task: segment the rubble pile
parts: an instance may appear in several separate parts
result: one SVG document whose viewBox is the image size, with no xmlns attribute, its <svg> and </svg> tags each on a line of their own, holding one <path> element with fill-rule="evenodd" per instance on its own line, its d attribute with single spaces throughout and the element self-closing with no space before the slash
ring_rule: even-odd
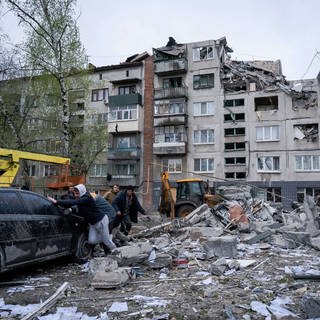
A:
<svg viewBox="0 0 320 320">
<path fill-rule="evenodd" d="M 87 279 L 81 286 L 76 279 L 71 277 L 71 290 L 65 299 L 56 302 L 56 307 L 64 307 L 66 314 L 61 316 L 62 309 L 51 307 L 51 318 L 39 315 L 38 319 L 69 319 L 65 315 L 69 312 L 74 312 L 70 319 L 230 319 L 320 319 L 320 294 L 319 290 L 320 266 L 319 252 L 320 248 L 319 209 L 311 198 L 307 198 L 303 205 L 298 205 L 292 212 L 280 212 L 262 200 L 256 201 L 237 195 L 237 200 L 226 200 L 212 208 L 204 204 L 182 219 L 161 221 L 159 215 L 152 215 L 152 224 L 143 221 L 145 228 L 135 227 L 128 246 L 119 247 L 117 254 L 96 257 L 90 260 L 82 272 L 74 270 L 75 277 Z M 0 302 L 0 316 L 8 306 L 6 301 Z M 60 311 L 60 317 L 52 317 Z"/>
</svg>

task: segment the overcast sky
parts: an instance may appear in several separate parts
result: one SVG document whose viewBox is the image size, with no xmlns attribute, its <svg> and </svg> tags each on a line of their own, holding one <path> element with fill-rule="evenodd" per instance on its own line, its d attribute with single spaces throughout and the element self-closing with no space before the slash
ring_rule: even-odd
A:
<svg viewBox="0 0 320 320">
<path fill-rule="evenodd" d="M 167 42 L 170 35 L 179 43 L 185 43 L 211 39 L 215 40 L 225 36 L 229 45 L 233 50 L 232 58 L 239 60 L 281 60 L 283 72 L 288 80 L 307 78 L 315 78 L 320 70 L 320 40 L 320 22 L 319 18 L 320 6 L 320 0 L 230 0 L 226 1 L 208 0 L 197 1 L 185 0 L 163 0 L 159 1 L 141 0 L 78 0 L 77 10 L 80 15 L 78 23 L 82 42 L 87 51 L 91 63 L 97 66 L 116 64 L 123 62 L 128 56 L 146 51 L 152 54 L 152 48 L 164 46 Z M 2 30 L 11 36 L 11 42 L 16 42 L 22 32 L 16 27 L 13 19 L 6 15 L 0 21 Z"/>
</svg>

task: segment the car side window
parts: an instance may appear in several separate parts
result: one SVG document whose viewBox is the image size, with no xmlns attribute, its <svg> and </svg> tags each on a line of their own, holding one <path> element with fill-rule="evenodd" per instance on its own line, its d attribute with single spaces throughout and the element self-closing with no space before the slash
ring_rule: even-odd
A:
<svg viewBox="0 0 320 320">
<path fill-rule="evenodd" d="M 35 194 L 25 193 L 21 193 L 22 197 L 24 201 L 29 208 L 31 212 L 31 214 L 42 215 L 57 215 L 59 214 L 57 209 L 56 208 L 51 202 L 44 198 Z"/>
<path fill-rule="evenodd" d="M 0 192 L 0 214 L 21 214 L 25 213 L 25 211 L 17 194 L 18 193 L 7 191 L 3 191 L 5 192 Z"/>
</svg>

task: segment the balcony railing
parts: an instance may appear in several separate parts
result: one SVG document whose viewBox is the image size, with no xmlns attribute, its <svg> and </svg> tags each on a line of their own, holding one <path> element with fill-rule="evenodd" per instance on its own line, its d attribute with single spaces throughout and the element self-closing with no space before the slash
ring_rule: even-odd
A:
<svg viewBox="0 0 320 320">
<path fill-rule="evenodd" d="M 159 88 L 154 90 L 154 99 L 167 99 L 174 98 L 187 97 L 187 87 L 178 87 L 174 88 Z"/>
<path fill-rule="evenodd" d="M 179 59 L 160 61 L 156 61 L 155 64 L 155 73 L 162 76 L 165 75 L 178 74 L 187 72 L 187 61 L 184 57 Z"/>
<path fill-rule="evenodd" d="M 141 157 L 141 149 L 136 147 L 137 148 L 110 148 L 108 149 L 107 158 L 111 160 L 115 160 L 134 159 L 140 159 Z"/>
<path fill-rule="evenodd" d="M 118 106 L 135 105 L 141 105 L 142 103 L 142 97 L 140 93 L 135 93 L 133 94 L 117 95 L 109 96 L 109 106 L 112 107 Z"/>
</svg>

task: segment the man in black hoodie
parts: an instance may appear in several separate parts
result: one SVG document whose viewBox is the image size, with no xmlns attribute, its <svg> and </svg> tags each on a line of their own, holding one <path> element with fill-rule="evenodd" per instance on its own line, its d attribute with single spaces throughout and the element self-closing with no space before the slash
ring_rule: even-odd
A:
<svg viewBox="0 0 320 320">
<path fill-rule="evenodd" d="M 116 245 L 111 241 L 109 233 L 109 220 L 107 214 L 102 210 L 101 206 L 97 205 L 95 200 L 86 189 L 86 188 L 83 184 L 79 184 L 74 187 L 74 191 L 75 199 L 57 200 L 53 198 L 49 197 L 47 198 L 53 203 L 66 208 L 70 208 L 73 206 L 78 206 L 78 215 L 83 217 L 89 225 L 89 233 L 88 240 L 90 244 L 104 243 L 111 251 L 116 249 Z"/>
</svg>

